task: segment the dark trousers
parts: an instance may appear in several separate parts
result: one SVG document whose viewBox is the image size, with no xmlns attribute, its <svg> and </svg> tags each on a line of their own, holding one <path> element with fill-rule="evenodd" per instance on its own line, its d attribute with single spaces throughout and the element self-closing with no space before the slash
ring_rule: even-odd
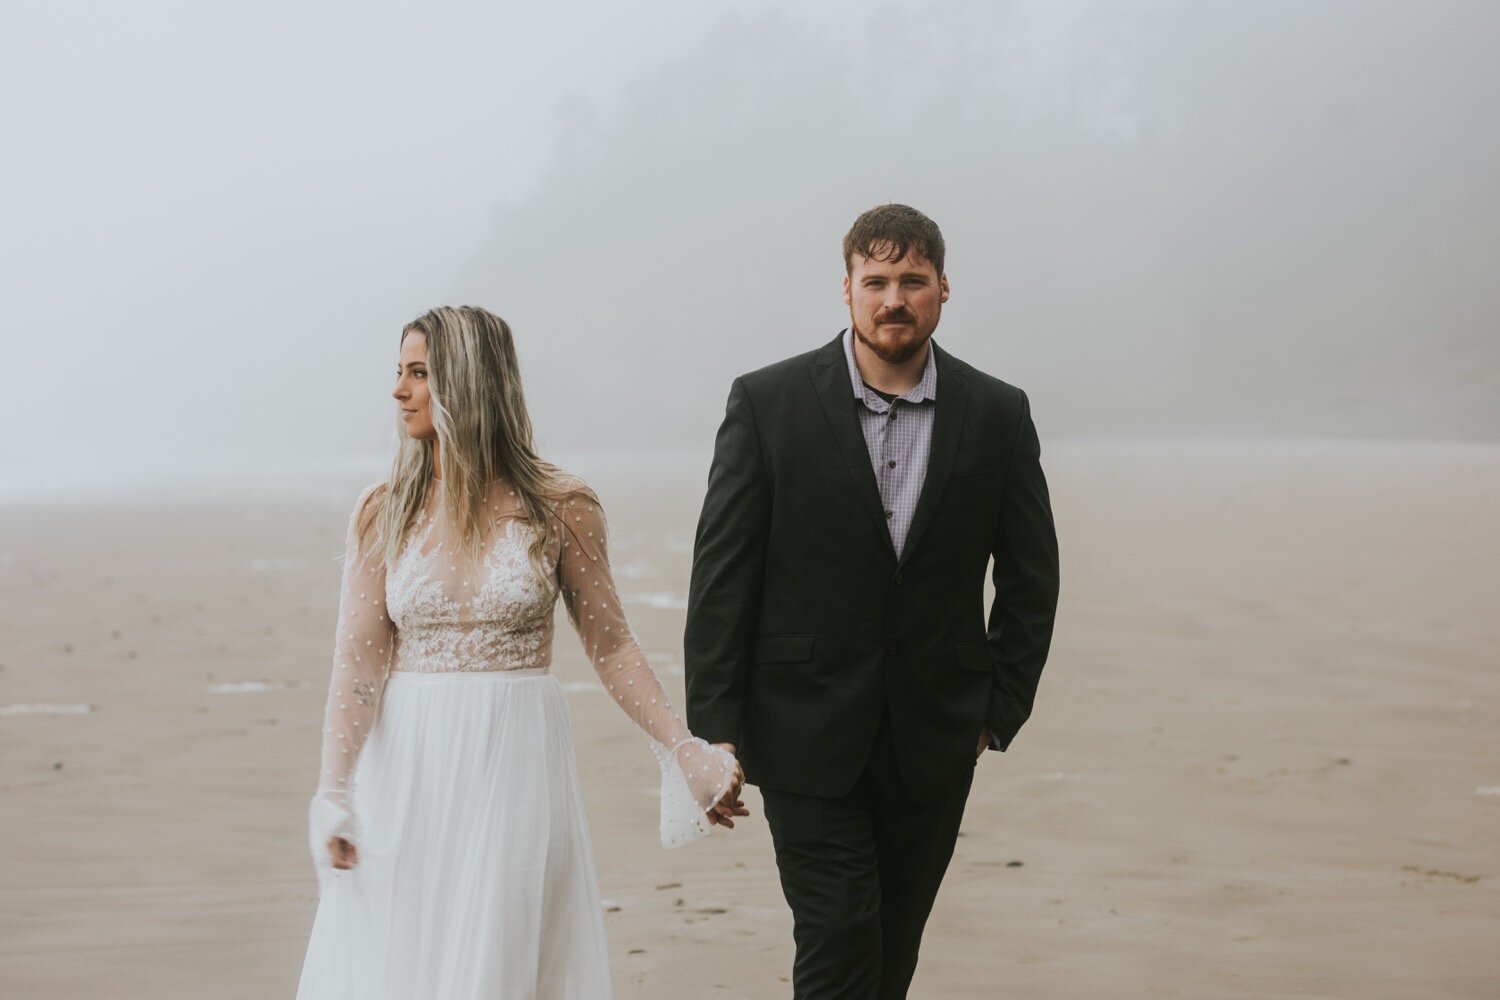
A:
<svg viewBox="0 0 1500 1000">
<path fill-rule="evenodd" d="M 952 855 L 973 775 L 971 767 L 955 778 L 952 788 L 931 801 L 913 802 L 902 787 L 887 721 L 883 724 L 862 774 L 851 794 L 833 800 L 762 789 L 765 813 L 772 836 L 784 894 L 793 913 L 796 951 L 793 974 L 794 1000 L 904 1000 L 914 973 L 922 932 Z"/>
</svg>

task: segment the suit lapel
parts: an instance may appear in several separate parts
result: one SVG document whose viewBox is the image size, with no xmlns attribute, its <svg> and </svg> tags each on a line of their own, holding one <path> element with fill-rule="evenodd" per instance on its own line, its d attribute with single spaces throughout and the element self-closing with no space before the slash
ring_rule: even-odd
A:
<svg viewBox="0 0 1500 1000">
<path fill-rule="evenodd" d="M 899 561 L 903 565 L 915 549 L 932 518 L 953 471 L 964 422 L 969 396 L 968 380 L 959 372 L 950 355 L 932 343 L 936 356 L 937 396 L 928 466 L 919 498 Z"/>
<path fill-rule="evenodd" d="M 856 408 L 859 404 L 854 396 L 841 335 L 815 356 L 809 368 L 838 449 L 853 480 L 854 489 L 876 525 L 878 536 L 884 539 L 886 550 L 895 558 L 895 553 L 875 478 L 867 444 L 860 426 Z"/>
</svg>

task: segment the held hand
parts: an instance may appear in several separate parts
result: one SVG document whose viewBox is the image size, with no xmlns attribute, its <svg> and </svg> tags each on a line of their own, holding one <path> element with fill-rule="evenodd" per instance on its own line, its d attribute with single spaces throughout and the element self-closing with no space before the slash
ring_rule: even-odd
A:
<svg viewBox="0 0 1500 1000">
<path fill-rule="evenodd" d="M 740 794 L 744 781 L 743 769 L 736 760 L 734 777 L 726 794 L 705 813 L 710 825 L 721 825 L 728 829 L 734 829 L 734 817 L 748 816 L 749 812 L 740 799 Z M 715 746 L 728 752 L 732 757 L 735 753 L 735 745 L 727 743 L 715 744 Z"/>
<path fill-rule="evenodd" d="M 976 760 L 983 754 L 985 750 L 991 747 L 993 735 L 990 729 L 987 727 L 981 732 L 975 753 Z"/>
<path fill-rule="evenodd" d="M 358 864 L 358 852 L 355 845 L 342 837 L 331 837 L 328 843 L 330 855 L 333 867 L 338 870 L 350 870 Z"/>
<path fill-rule="evenodd" d="M 738 797 L 738 791 L 732 789 L 706 813 L 707 818 L 710 825 L 720 825 L 728 829 L 734 829 L 734 817 L 743 817 L 749 815 L 749 811 Z"/>
</svg>

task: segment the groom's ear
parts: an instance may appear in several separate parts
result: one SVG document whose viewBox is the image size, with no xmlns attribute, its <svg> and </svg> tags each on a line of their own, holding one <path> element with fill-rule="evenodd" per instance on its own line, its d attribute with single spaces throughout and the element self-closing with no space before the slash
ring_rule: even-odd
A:
<svg viewBox="0 0 1500 1000">
<path fill-rule="evenodd" d="M 847 272 L 843 279 L 843 300 L 846 305 L 852 305 L 851 294 L 852 285 L 850 276 Z"/>
<path fill-rule="evenodd" d="M 949 282 L 945 274 L 940 276 L 939 282 L 941 295 L 940 296 L 940 302 L 945 303 L 949 300 L 950 292 Z M 847 288 L 847 278 L 846 280 L 846 290 Z"/>
</svg>

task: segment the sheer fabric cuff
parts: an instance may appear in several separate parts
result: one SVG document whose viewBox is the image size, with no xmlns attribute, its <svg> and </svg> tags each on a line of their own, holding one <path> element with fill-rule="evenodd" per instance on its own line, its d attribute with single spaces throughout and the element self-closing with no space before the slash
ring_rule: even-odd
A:
<svg viewBox="0 0 1500 1000">
<path fill-rule="evenodd" d="M 360 838 L 358 824 L 347 792 L 323 790 L 314 795 L 309 806 L 309 844 L 312 858 L 321 889 L 326 889 L 338 870 L 333 868 L 328 841 L 335 837 L 340 837 L 357 846 Z"/>
<path fill-rule="evenodd" d="M 737 768 L 733 755 L 698 738 L 688 738 L 670 749 L 655 741 L 651 744 L 662 774 L 660 832 L 662 846 L 670 848 L 681 846 L 710 833 L 712 829 L 705 814 L 730 790 Z"/>
</svg>

